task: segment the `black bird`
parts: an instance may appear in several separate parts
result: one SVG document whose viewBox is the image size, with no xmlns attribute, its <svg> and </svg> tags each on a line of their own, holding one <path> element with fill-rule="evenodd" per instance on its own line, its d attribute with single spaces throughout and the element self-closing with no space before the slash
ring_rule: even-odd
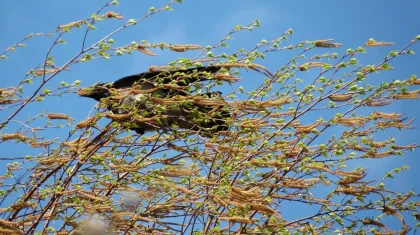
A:
<svg viewBox="0 0 420 235">
<path fill-rule="evenodd" d="M 203 94 L 191 94 L 191 85 L 196 82 L 206 81 L 212 79 L 215 73 L 219 71 L 221 67 L 211 66 L 203 67 L 179 70 L 157 71 L 146 72 L 121 78 L 113 83 L 100 83 L 88 88 L 81 89 L 77 92 L 80 96 L 92 98 L 107 105 L 107 109 L 114 113 L 107 116 L 114 119 L 130 129 L 135 131 L 139 134 L 143 134 L 147 131 L 154 131 L 158 129 L 168 130 L 172 127 L 176 127 L 190 130 L 199 131 L 205 135 L 219 131 L 223 131 L 229 129 L 225 120 L 231 116 L 228 107 L 226 106 L 220 92 L 211 92 Z M 159 117 L 154 120 L 153 117 Z"/>
</svg>

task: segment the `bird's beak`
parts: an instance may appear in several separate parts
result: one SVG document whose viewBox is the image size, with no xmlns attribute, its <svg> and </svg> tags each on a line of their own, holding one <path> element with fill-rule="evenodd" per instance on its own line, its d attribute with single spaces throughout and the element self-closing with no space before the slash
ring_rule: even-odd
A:
<svg viewBox="0 0 420 235">
<path fill-rule="evenodd" d="M 104 98 L 108 96 L 109 94 L 109 88 L 108 88 L 104 86 L 92 86 L 94 87 L 82 88 L 77 91 L 77 92 L 79 96 L 92 98 L 98 101 L 102 98 Z"/>
</svg>

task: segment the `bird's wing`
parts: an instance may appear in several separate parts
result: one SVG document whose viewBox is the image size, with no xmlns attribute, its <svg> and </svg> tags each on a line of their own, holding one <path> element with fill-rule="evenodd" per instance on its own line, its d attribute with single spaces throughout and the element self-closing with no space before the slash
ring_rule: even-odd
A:
<svg viewBox="0 0 420 235">
<path fill-rule="evenodd" d="M 143 83 L 148 81 L 153 82 L 160 78 L 163 84 L 168 83 L 174 80 L 178 80 L 177 85 L 188 85 L 191 83 L 198 81 L 208 80 L 208 76 L 198 74 L 204 72 L 213 74 L 219 71 L 221 67 L 211 66 L 207 66 L 209 67 L 192 68 L 184 70 L 165 71 L 151 72 L 146 72 L 134 75 L 124 77 L 114 82 L 112 86 L 115 88 L 124 88 L 133 86 L 136 82 Z M 182 75 L 195 75 L 196 72 L 198 76 L 186 77 Z"/>
</svg>

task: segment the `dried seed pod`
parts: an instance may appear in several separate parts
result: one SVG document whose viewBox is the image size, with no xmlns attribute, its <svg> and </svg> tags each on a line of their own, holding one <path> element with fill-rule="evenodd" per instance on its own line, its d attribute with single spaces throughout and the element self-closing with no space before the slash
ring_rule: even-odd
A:
<svg viewBox="0 0 420 235">
<path fill-rule="evenodd" d="M 362 219 L 362 223 L 365 225 L 372 225 L 377 226 L 385 230 L 389 231 L 387 227 L 383 224 L 377 221 L 367 218 L 363 220 Z"/>
<path fill-rule="evenodd" d="M 292 115 L 296 112 L 294 111 L 288 111 L 284 112 L 276 113 L 271 113 L 270 116 L 271 117 L 277 118 L 276 117 L 288 116 Z"/>
<path fill-rule="evenodd" d="M 395 127 L 400 129 L 405 128 L 410 129 L 417 128 L 414 126 L 408 126 L 415 120 L 413 117 L 413 119 L 409 121 L 406 123 L 402 123 L 405 119 L 398 120 L 394 120 L 386 122 L 380 121 L 382 122 L 377 122 L 376 125 L 377 128 L 386 128 Z"/>
<path fill-rule="evenodd" d="M 39 142 L 33 141 L 31 142 L 30 143 L 30 147 L 33 148 L 45 147 L 53 143 L 52 141 L 47 141 Z"/>
<path fill-rule="evenodd" d="M 215 67 L 226 68 L 243 68 L 248 69 L 248 65 L 238 63 L 234 63 L 232 64 L 219 64 L 215 65 Z"/>
<path fill-rule="evenodd" d="M 353 95 L 353 93 L 346 93 L 344 94 L 333 94 L 327 97 L 332 101 L 337 102 L 344 102 L 349 100 L 352 99 Z"/>
<path fill-rule="evenodd" d="M 396 150 L 407 149 L 411 149 L 419 146 L 415 144 L 411 144 L 411 145 L 400 146 L 396 145 L 392 145 L 391 148 Z"/>
<path fill-rule="evenodd" d="M 154 66 L 150 66 L 148 70 L 151 72 L 160 72 L 167 71 L 173 68 L 172 66 L 160 66 L 152 65 Z"/>
<path fill-rule="evenodd" d="M 345 131 L 343 132 L 343 136 L 348 136 L 346 135 L 355 136 L 366 136 L 376 131 L 374 130 L 376 129 L 366 129 L 368 130 L 354 131 Z"/>
<path fill-rule="evenodd" d="M 315 202 L 319 203 L 323 205 L 333 205 L 333 202 L 332 202 L 328 200 L 317 198 L 312 197 L 308 196 L 303 196 L 301 197 L 308 201 Z"/>
<path fill-rule="evenodd" d="M 366 152 L 370 150 L 366 148 L 365 148 L 362 146 L 357 144 L 347 143 L 347 147 L 350 149 L 351 149 L 359 151 Z"/>
<path fill-rule="evenodd" d="M 315 169 L 315 170 L 327 172 L 331 174 L 334 174 L 334 171 L 333 171 L 326 166 L 326 165 L 310 164 L 306 166 L 307 168 L 311 169 Z"/>
<path fill-rule="evenodd" d="M 349 117 L 340 117 L 335 119 L 337 123 L 338 123 L 344 126 L 363 126 L 370 120 L 369 118 L 365 118 Z"/>
<path fill-rule="evenodd" d="M 302 126 L 294 125 L 295 131 L 298 133 L 302 133 L 319 132 L 315 128 L 323 124 L 323 122 L 321 121 L 317 121 L 319 122 L 316 122 L 312 124 Z"/>
<path fill-rule="evenodd" d="M 20 99 L 0 99 L 0 105 L 11 104 L 15 103 L 20 101 Z"/>
<path fill-rule="evenodd" d="M 396 153 L 392 150 L 388 150 L 390 151 L 380 152 L 382 153 L 370 152 L 366 153 L 365 156 L 367 156 L 371 158 L 381 158 L 386 157 L 392 155 L 393 155 Z"/>
<path fill-rule="evenodd" d="M 219 220 L 232 222 L 235 223 L 252 224 L 254 223 L 254 221 L 250 219 L 241 217 L 218 217 Z"/>
<path fill-rule="evenodd" d="M 377 99 L 373 99 L 365 103 L 368 106 L 375 106 L 375 107 L 388 105 L 389 104 L 393 102 L 393 100 L 389 100 Z"/>
<path fill-rule="evenodd" d="M 272 215 L 277 215 L 278 213 L 277 211 L 265 205 L 261 204 L 249 204 L 251 210 L 253 210 L 265 213 Z"/>
<path fill-rule="evenodd" d="M 74 28 L 72 27 L 77 27 L 86 22 L 84 20 L 80 20 L 78 21 L 73 22 L 63 25 L 59 25 L 58 28 L 66 30 L 67 29 Z"/>
<path fill-rule="evenodd" d="M 378 42 L 376 41 L 372 38 L 373 39 L 369 39 L 365 44 L 365 46 L 369 47 L 382 46 L 387 46 L 394 45 L 396 44 L 392 42 L 388 42 L 382 41 Z"/>
<path fill-rule="evenodd" d="M 142 90 L 140 86 L 134 86 L 131 91 L 132 94 L 149 94 L 157 91 L 161 88 L 157 88 L 159 87 L 143 90 Z"/>
<path fill-rule="evenodd" d="M 404 115 L 405 114 L 395 113 L 386 113 L 375 111 L 372 115 L 375 119 L 379 118 L 392 119 L 398 118 Z"/>
<path fill-rule="evenodd" d="M 305 71 L 311 68 L 318 67 L 323 67 L 324 65 L 324 63 L 320 62 L 307 62 L 299 66 L 299 70 L 301 71 Z"/>
<path fill-rule="evenodd" d="M 229 74 L 222 74 L 218 73 L 220 74 L 216 74 L 213 76 L 215 80 L 218 80 L 232 82 L 236 82 L 240 80 L 241 80 L 241 79 Z"/>
<path fill-rule="evenodd" d="M 74 119 L 70 117 L 66 114 L 58 113 L 50 113 L 46 116 L 50 119 L 59 119 L 72 120 Z"/>
<path fill-rule="evenodd" d="M 418 94 L 420 94 L 416 91 L 414 92 L 408 92 L 404 94 L 395 94 L 391 96 L 394 99 L 400 100 L 401 99 L 418 99 Z"/>
<path fill-rule="evenodd" d="M 143 46 L 139 44 L 137 46 L 137 50 L 147 55 L 152 56 L 157 56 L 157 54 L 155 54 L 147 49 Z"/>
<path fill-rule="evenodd" d="M 35 75 L 40 76 L 44 75 L 45 74 L 54 73 L 60 71 L 60 69 L 59 68 L 55 68 L 53 69 L 39 69 L 35 70 Z"/>
<path fill-rule="evenodd" d="M 315 41 L 315 45 L 316 47 L 327 48 L 337 48 L 342 46 L 342 44 L 338 43 L 332 43 L 333 39 L 328 39 L 324 40 L 317 40 Z"/>
<path fill-rule="evenodd" d="M 21 133 L 11 133 L 9 134 L 3 134 L 2 139 L 3 140 L 10 140 L 17 139 L 21 141 L 24 141 L 28 138 Z"/>
<path fill-rule="evenodd" d="M 113 18 L 120 19 L 124 19 L 124 17 L 119 14 L 121 13 L 116 13 L 112 11 L 108 11 L 108 12 L 104 14 L 105 18 Z"/>
<path fill-rule="evenodd" d="M 160 171 L 162 172 L 160 173 L 162 176 L 173 177 L 181 177 L 186 176 L 195 175 L 198 173 L 196 169 L 190 168 L 187 168 L 183 169 L 168 169 L 164 171 Z"/>
<path fill-rule="evenodd" d="M 99 119 L 100 118 L 96 116 L 92 116 L 94 117 L 91 117 L 85 120 L 80 122 L 75 125 L 76 129 L 86 128 L 94 125 Z"/>
<path fill-rule="evenodd" d="M 420 85 L 420 79 L 415 79 L 413 80 L 409 81 L 414 85 Z"/>
<path fill-rule="evenodd" d="M 107 113 L 106 112 L 105 117 L 110 118 L 113 120 L 118 121 L 122 121 L 131 119 L 132 115 L 131 113 L 123 114 L 119 114 Z"/>
<path fill-rule="evenodd" d="M 166 47 L 173 51 L 178 52 L 184 52 L 188 50 L 195 50 L 204 48 L 204 47 L 199 45 L 193 44 L 176 44 L 172 45 L 167 45 Z"/>
<path fill-rule="evenodd" d="M 339 192 L 349 195 L 358 196 L 362 196 L 370 193 L 373 192 L 377 191 L 377 189 L 373 187 L 369 186 L 362 186 L 358 187 L 354 186 L 356 187 L 346 187 L 338 188 L 334 191 Z"/>
<path fill-rule="evenodd" d="M 264 161 L 260 159 L 256 160 L 257 159 L 254 159 L 249 162 L 250 164 L 258 167 L 262 167 L 273 168 L 273 167 L 280 168 L 288 167 L 292 165 L 292 163 L 281 162 L 277 160 L 272 160 Z"/>
</svg>

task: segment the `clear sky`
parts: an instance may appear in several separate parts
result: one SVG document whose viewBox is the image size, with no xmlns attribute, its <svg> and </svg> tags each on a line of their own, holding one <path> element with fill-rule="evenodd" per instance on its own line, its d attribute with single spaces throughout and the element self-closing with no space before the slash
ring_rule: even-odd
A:
<svg viewBox="0 0 420 235">
<path fill-rule="evenodd" d="M 261 22 L 261 27 L 253 32 L 242 32 L 234 36 L 234 40 L 230 42 L 233 48 L 244 47 L 250 49 L 262 39 L 272 40 L 291 27 L 294 31 L 294 36 L 290 37 L 289 42 L 296 43 L 300 41 L 332 38 L 344 45 L 338 52 L 364 44 L 370 37 L 378 41 L 389 41 L 397 43 L 394 47 L 368 48 L 368 54 L 357 57 L 365 64 L 380 63 L 389 51 L 400 49 L 416 36 L 420 34 L 420 23 L 419 19 L 420 1 L 413 0 L 399 1 L 384 0 L 380 1 L 341 1 L 325 0 L 321 1 L 237 0 L 184 0 L 184 4 L 173 5 L 175 11 L 159 13 L 112 37 L 118 45 L 125 45 L 133 41 L 147 40 L 154 43 L 163 42 L 178 44 L 191 43 L 206 45 L 214 45 L 237 24 L 245 25 L 257 19 Z M 54 30 L 57 26 L 88 17 L 107 2 L 103 0 L 89 1 L 78 0 L 66 1 L 49 0 L 39 1 L 3 0 L 0 9 L 0 53 L 5 49 L 30 33 L 47 32 Z M 98 60 L 73 66 L 69 72 L 64 71 L 47 86 L 52 88 L 62 81 L 71 82 L 81 79 L 83 88 L 97 82 L 113 81 L 121 77 L 146 70 L 150 65 L 163 65 L 184 55 L 154 50 L 160 56 L 150 57 L 140 53 L 135 53 L 131 56 L 115 57 L 110 60 Z M 39 37 L 28 41 L 25 48 L 18 49 L 16 53 L 7 53 L 8 59 L 0 62 L 0 87 L 15 86 L 30 69 L 39 65 L 54 38 Z M 365 161 L 361 167 L 368 167 L 378 176 L 395 167 L 409 165 L 412 169 L 399 175 L 396 180 L 388 182 L 395 190 L 407 190 L 420 187 L 417 177 L 420 177 L 420 161 L 418 152 L 408 153 L 403 158 L 396 156 L 385 159 Z M 90 45 L 120 26 L 128 19 L 142 17 L 150 6 L 158 7 L 168 2 L 167 0 L 144 1 L 122 0 L 119 6 L 111 9 L 124 16 L 125 20 L 110 20 L 96 24 L 97 31 L 90 34 L 86 42 Z M 95 104 L 94 100 L 84 99 L 72 93 L 63 97 L 48 100 L 41 105 L 30 105 L 20 118 L 31 113 L 39 113 L 42 109 L 49 112 L 66 113 L 79 121 L 84 119 Z M 399 57 L 391 63 L 395 70 L 378 74 L 373 77 L 381 81 L 403 80 L 414 74 L 420 75 L 420 55 Z M 80 47 L 83 30 L 79 29 L 64 37 L 68 44 L 58 46 L 53 52 L 58 66 L 72 58 Z M 400 112 L 420 120 L 419 100 L 411 100 L 407 102 L 397 102 L 384 111 Z M 402 134 L 396 131 L 377 138 L 387 139 L 391 134 L 400 144 L 409 144 L 415 141 L 420 142 L 419 129 L 407 130 Z M 34 150 L 14 148 L 6 143 L 0 145 L 1 157 L 8 156 L 21 157 Z M 282 65 L 281 62 L 296 53 L 279 52 L 277 57 L 268 57 L 265 65 L 272 69 Z M 252 77 L 244 75 L 243 85 L 253 88 Z M 0 120 L 6 118 L 11 112 L 0 110 Z M 412 49 L 420 52 L 418 42 Z M 0 173 L 5 170 L 0 165 Z M 420 122 L 416 120 L 415 125 L 419 126 Z M 330 51 L 324 49 L 320 54 Z"/>
</svg>

